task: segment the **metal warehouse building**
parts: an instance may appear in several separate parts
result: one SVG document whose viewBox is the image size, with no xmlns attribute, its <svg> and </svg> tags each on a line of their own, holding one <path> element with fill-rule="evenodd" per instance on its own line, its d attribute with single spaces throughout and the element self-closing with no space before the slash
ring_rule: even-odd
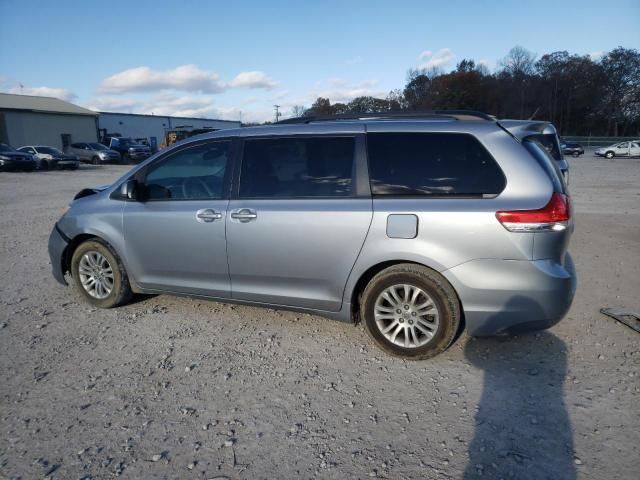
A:
<svg viewBox="0 0 640 480">
<path fill-rule="evenodd" d="M 160 145 L 164 138 L 166 130 L 181 127 L 222 129 L 239 128 L 242 124 L 238 121 L 231 121 L 211 119 L 138 114 L 99 112 L 98 123 L 101 132 L 109 134 L 119 134 L 123 137 L 138 138 L 145 138 L 149 140 L 151 144 Z"/>
<path fill-rule="evenodd" d="M 0 93 L 0 142 L 8 144 L 16 148 L 25 145 L 47 145 L 62 149 L 73 142 L 94 142 L 98 140 L 97 123 L 97 113 L 62 100 L 50 97 L 19 95 Z"/>
</svg>

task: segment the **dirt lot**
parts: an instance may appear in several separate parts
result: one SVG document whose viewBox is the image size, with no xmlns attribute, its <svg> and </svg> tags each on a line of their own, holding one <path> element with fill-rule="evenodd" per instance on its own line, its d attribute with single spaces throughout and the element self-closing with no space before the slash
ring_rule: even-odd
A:
<svg viewBox="0 0 640 480">
<path fill-rule="evenodd" d="M 447 353 L 427 362 L 407 362 L 384 355 L 370 342 L 362 328 L 307 315 L 164 296 L 142 297 L 124 308 L 98 312 L 81 301 L 74 290 L 54 283 L 46 249 L 48 235 L 62 208 L 81 187 L 107 183 L 125 171 L 124 167 L 82 167 L 78 172 L 0 173 L 0 475 L 4 478 L 220 478 L 367 478 L 615 479 L 636 478 L 640 465 L 640 334 L 598 313 L 601 306 L 621 306 L 640 311 L 640 160 L 605 160 L 588 157 L 570 161 L 577 225 L 571 248 L 580 276 L 575 302 L 566 319 L 550 331 L 512 338 L 471 339 L 464 335 Z"/>
</svg>

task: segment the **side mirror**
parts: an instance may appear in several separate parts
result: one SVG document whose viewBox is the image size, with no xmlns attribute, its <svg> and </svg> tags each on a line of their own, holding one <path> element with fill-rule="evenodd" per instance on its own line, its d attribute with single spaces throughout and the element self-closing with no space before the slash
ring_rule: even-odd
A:
<svg viewBox="0 0 640 480">
<path fill-rule="evenodd" d="M 140 190 L 139 184 L 135 179 L 131 179 L 124 183 L 121 187 L 121 195 L 127 199 L 137 201 L 139 200 Z"/>
</svg>

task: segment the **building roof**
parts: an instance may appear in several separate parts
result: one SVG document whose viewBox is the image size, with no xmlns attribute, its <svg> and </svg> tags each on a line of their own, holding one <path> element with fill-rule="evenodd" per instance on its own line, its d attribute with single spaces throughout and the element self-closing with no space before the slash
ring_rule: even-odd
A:
<svg viewBox="0 0 640 480">
<path fill-rule="evenodd" d="M 0 109 L 20 110 L 53 113 L 97 116 L 97 112 L 83 108 L 71 103 L 52 97 L 36 96 L 0 93 Z"/>
</svg>

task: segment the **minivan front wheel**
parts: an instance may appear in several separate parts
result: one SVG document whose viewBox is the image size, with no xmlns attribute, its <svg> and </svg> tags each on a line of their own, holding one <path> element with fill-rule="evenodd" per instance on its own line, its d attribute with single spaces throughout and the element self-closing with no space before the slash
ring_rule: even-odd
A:
<svg viewBox="0 0 640 480">
<path fill-rule="evenodd" d="M 615 154 L 615 153 L 611 151 L 607 151 L 609 152 L 606 152 L 605 156 L 607 159 L 611 159 L 614 158 Z"/>
<path fill-rule="evenodd" d="M 400 264 L 388 268 L 380 272 L 369 282 L 362 295 L 361 310 L 363 321 L 369 334 L 383 350 L 391 354 L 417 360 L 430 358 L 446 350 L 455 338 L 460 322 L 460 308 L 458 299 L 453 289 L 443 277 L 428 268 L 413 264 Z"/>
<path fill-rule="evenodd" d="M 117 256 L 107 244 L 99 240 L 90 240 L 81 244 L 74 252 L 71 263 L 72 275 L 77 288 L 89 303 L 99 308 L 110 308 L 118 306 L 129 300 L 132 294 L 125 269 Z"/>
</svg>

